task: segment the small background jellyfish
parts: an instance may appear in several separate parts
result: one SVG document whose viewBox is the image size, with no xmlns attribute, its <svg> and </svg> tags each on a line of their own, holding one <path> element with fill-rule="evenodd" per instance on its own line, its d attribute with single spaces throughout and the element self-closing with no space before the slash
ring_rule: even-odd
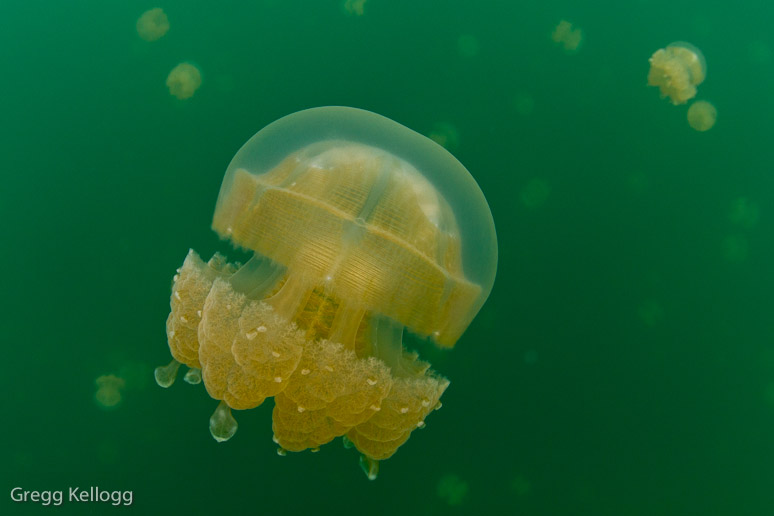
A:
<svg viewBox="0 0 774 516">
<path fill-rule="evenodd" d="M 170 27 L 167 15 L 161 8 L 154 8 L 143 13 L 138 19 L 136 25 L 137 32 L 140 38 L 146 41 L 150 42 L 158 40 L 166 34 Z"/>
<path fill-rule="evenodd" d="M 166 80 L 166 84 L 169 89 L 170 94 L 181 100 L 187 99 L 193 96 L 200 86 L 202 81 L 199 69 L 190 63 L 184 62 L 179 64 L 171 70 Z"/>
<path fill-rule="evenodd" d="M 583 34 L 581 29 L 576 27 L 574 28 L 572 23 L 566 20 L 561 20 L 552 33 L 551 38 L 556 44 L 562 47 L 564 51 L 570 54 L 577 52 L 581 43 L 583 38 Z"/>
<path fill-rule="evenodd" d="M 453 124 L 446 122 L 439 122 L 434 124 L 431 130 L 428 134 L 429 138 L 450 151 L 455 151 L 459 144 L 459 133 L 457 129 Z"/>
<path fill-rule="evenodd" d="M 743 262 L 748 258 L 749 250 L 749 242 L 747 237 L 742 234 L 731 234 L 724 237 L 721 243 L 722 247 L 722 256 L 728 261 L 734 263 L 739 263 Z"/>
<path fill-rule="evenodd" d="M 532 482 L 523 474 L 517 474 L 511 479 L 510 488 L 514 495 L 519 498 L 523 498 L 530 494 L 532 490 Z"/>
<path fill-rule="evenodd" d="M 760 209 L 758 203 L 744 196 L 733 199 L 729 208 L 728 217 L 730 221 L 743 227 L 747 228 L 751 228 L 757 225 L 760 215 Z"/>
<path fill-rule="evenodd" d="M 441 477 L 438 482 L 436 488 L 436 492 L 438 497 L 450 506 L 458 506 L 462 504 L 468 495 L 469 489 L 469 484 L 454 473 L 450 473 Z"/>
<path fill-rule="evenodd" d="M 758 203 L 746 197 L 739 197 L 732 200 L 731 204 L 728 211 L 728 220 L 734 227 L 731 233 L 725 236 L 722 241 L 722 253 L 724 258 L 728 261 L 734 263 L 742 263 L 747 259 L 750 251 L 750 233 L 757 226 L 760 216 L 760 209 Z"/>
<path fill-rule="evenodd" d="M 125 393 L 140 391 L 145 389 L 149 383 L 150 373 L 151 368 L 144 363 L 129 361 L 119 367 L 117 374 L 108 374 L 99 376 L 95 381 L 96 391 L 94 397 L 96 404 L 101 408 L 108 410 L 116 408 L 123 402 Z"/>
<path fill-rule="evenodd" d="M 697 131 L 702 132 L 707 131 L 712 128 L 715 124 L 717 116 L 717 109 L 710 103 L 702 99 L 691 104 L 687 112 L 687 119 L 690 126 Z"/>
<path fill-rule="evenodd" d="M 464 34 L 459 37 L 457 41 L 457 46 L 459 55 L 464 58 L 472 58 L 478 55 L 480 51 L 480 44 L 478 38 L 471 34 Z"/>
<path fill-rule="evenodd" d="M 532 95 L 525 91 L 520 91 L 515 94 L 511 100 L 511 104 L 517 114 L 521 116 L 527 116 L 533 113 L 535 106 L 535 100 Z"/>
<path fill-rule="evenodd" d="M 342 7 L 345 13 L 349 15 L 356 16 L 363 16 L 365 13 L 365 6 L 368 0 L 344 0 Z"/>
<path fill-rule="evenodd" d="M 126 386 L 126 382 L 117 376 L 111 374 L 109 375 L 102 375 L 95 380 L 95 384 L 97 388 L 95 395 L 95 401 L 99 407 L 107 410 L 115 408 L 122 402 L 122 392 Z"/>
<path fill-rule="evenodd" d="M 662 98 L 668 97 L 673 105 L 683 104 L 695 96 L 697 91 L 696 87 L 704 81 L 706 74 L 706 64 L 704 56 L 699 49 L 689 43 L 683 42 L 673 42 L 664 49 L 657 50 L 649 59 L 650 67 L 648 78 L 648 85 L 659 87 Z"/>
<path fill-rule="evenodd" d="M 663 321 L 665 314 L 664 309 L 660 302 L 654 299 L 644 299 L 639 306 L 637 312 L 639 319 L 647 326 L 655 326 Z"/>
</svg>

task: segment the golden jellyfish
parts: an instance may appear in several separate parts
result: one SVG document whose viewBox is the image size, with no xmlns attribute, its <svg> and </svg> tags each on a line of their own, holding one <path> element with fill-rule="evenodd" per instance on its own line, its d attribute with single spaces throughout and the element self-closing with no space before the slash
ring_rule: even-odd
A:
<svg viewBox="0 0 774 516">
<path fill-rule="evenodd" d="M 137 32 L 141 39 L 150 42 L 158 40 L 166 34 L 170 27 L 167 15 L 161 8 L 154 8 L 143 13 L 138 19 L 136 25 Z"/>
<path fill-rule="evenodd" d="M 689 43 L 683 42 L 673 42 L 664 49 L 657 50 L 649 59 L 650 67 L 648 78 L 648 85 L 659 87 L 662 98 L 669 97 L 670 101 L 676 105 L 685 103 L 696 95 L 696 87 L 703 82 L 706 76 L 706 64 L 704 56 L 699 49 Z"/>
<path fill-rule="evenodd" d="M 693 103 L 689 108 L 687 112 L 687 119 L 690 126 L 697 131 L 702 132 L 706 131 L 712 128 L 715 124 L 717 116 L 717 109 L 710 103 L 704 100 L 700 100 Z"/>
<path fill-rule="evenodd" d="M 190 63 L 184 62 L 179 64 L 171 70 L 166 80 L 166 84 L 169 89 L 170 94 L 181 100 L 187 99 L 193 96 L 196 91 L 201 85 L 202 80 L 199 69 Z"/>
<path fill-rule="evenodd" d="M 361 16 L 365 15 L 365 8 L 366 0 L 345 0 L 343 4 L 343 8 L 346 14 L 350 15 Z"/>
<path fill-rule="evenodd" d="M 122 392 L 126 385 L 123 379 L 115 375 L 102 375 L 95 380 L 95 384 L 97 388 L 95 395 L 95 400 L 98 406 L 104 409 L 111 409 L 116 407 L 122 402 Z"/>
<path fill-rule="evenodd" d="M 487 299 L 494 281 L 497 262 L 497 243 L 493 220 L 486 199 L 472 176 L 447 150 L 425 137 L 381 115 L 349 107 L 320 107 L 291 114 L 263 128 L 237 152 L 225 173 L 211 226 L 220 237 L 253 254 L 244 264 L 231 263 L 219 253 L 205 262 L 192 249 L 172 281 L 171 310 L 166 327 L 173 362 L 155 371 L 158 384 L 171 386 L 181 363 L 199 372 L 209 396 L 220 402 L 209 422 L 215 440 L 228 440 L 238 428 L 231 409 L 252 409 L 273 396 L 273 432 L 280 454 L 318 448 L 339 436 L 361 453 L 361 465 L 370 479 L 376 478 L 379 461 L 390 457 L 439 405 L 449 382 L 402 344 L 405 329 L 446 349 L 454 346 Z"/>
<path fill-rule="evenodd" d="M 552 40 L 563 48 L 568 53 L 576 53 L 583 38 L 583 34 L 581 28 L 573 28 L 573 24 L 565 20 L 561 20 L 554 30 L 551 35 Z"/>
</svg>

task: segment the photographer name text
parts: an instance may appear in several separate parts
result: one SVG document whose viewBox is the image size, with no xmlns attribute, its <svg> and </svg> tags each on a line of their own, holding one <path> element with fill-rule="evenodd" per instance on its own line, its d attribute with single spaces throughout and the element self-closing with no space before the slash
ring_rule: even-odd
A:
<svg viewBox="0 0 774 516">
<path fill-rule="evenodd" d="M 133 491 L 122 491 L 118 490 L 110 491 L 100 489 L 97 485 L 88 488 L 70 487 L 66 490 L 27 490 L 21 487 L 15 487 L 10 491 L 11 500 L 18 503 L 32 503 L 47 506 L 51 505 L 58 506 L 66 502 L 71 503 L 108 503 L 114 506 L 124 505 L 129 507 L 133 502 Z"/>
</svg>

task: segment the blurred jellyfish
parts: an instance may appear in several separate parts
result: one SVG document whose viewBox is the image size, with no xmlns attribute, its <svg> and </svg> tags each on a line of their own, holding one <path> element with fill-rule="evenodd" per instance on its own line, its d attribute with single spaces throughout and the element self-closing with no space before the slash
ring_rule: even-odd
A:
<svg viewBox="0 0 774 516">
<path fill-rule="evenodd" d="M 438 497 L 451 506 L 457 506 L 461 504 L 467 496 L 469 489 L 469 484 L 455 474 L 449 474 L 444 475 L 440 478 L 437 484 L 436 490 Z"/>
<path fill-rule="evenodd" d="M 663 320 L 664 316 L 664 310 L 661 304 L 657 301 L 653 299 L 647 299 L 641 303 L 638 309 L 638 316 L 643 323 L 648 326 L 654 326 Z"/>
<path fill-rule="evenodd" d="M 187 99 L 193 96 L 196 91 L 201 85 L 202 80 L 199 69 L 190 63 L 184 62 L 179 64 L 171 70 L 166 80 L 166 84 L 170 90 L 170 94 L 181 100 Z"/>
<path fill-rule="evenodd" d="M 729 212 L 729 218 L 731 222 L 735 223 L 748 228 L 755 226 L 757 224 L 759 217 L 759 207 L 757 203 L 745 197 L 740 197 L 733 200 Z"/>
<path fill-rule="evenodd" d="M 710 103 L 704 100 L 700 100 L 693 103 L 689 108 L 687 112 L 687 119 L 690 126 L 697 131 L 702 132 L 706 131 L 712 128 L 715 124 L 717 116 L 717 109 Z"/>
<path fill-rule="evenodd" d="M 578 28 L 573 28 L 573 24 L 565 20 L 561 20 L 552 33 L 551 38 L 555 43 L 563 48 L 566 53 L 573 53 L 577 52 L 583 38 L 582 30 Z"/>
<path fill-rule="evenodd" d="M 722 242 L 723 257 L 730 262 L 741 262 L 747 259 L 749 247 L 747 238 L 743 235 L 736 234 L 734 235 L 728 235 Z"/>
<path fill-rule="evenodd" d="M 525 364 L 530 366 L 535 365 L 538 361 L 539 356 L 537 350 L 533 349 L 528 349 L 530 350 L 525 351 L 523 356 Z"/>
<path fill-rule="evenodd" d="M 539 207 L 545 203 L 550 194 L 551 189 L 549 184 L 545 180 L 537 178 L 533 178 L 521 189 L 520 196 L 521 203 L 528 209 L 534 209 Z"/>
<path fill-rule="evenodd" d="M 704 56 L 699 49 L 689 43 L 683 42 L 673 42 L 664 49 L 657 50 L 649 59 L 650 67 L 648 78 L 648 85 L 659 87 L 662 98 L 669 97 L 671 102 L 676 105 L 685 103 L 696 95 L 696 87 L 704 81 L 706 74 L 706 64 Z"/>
<path fill-rule="evenodd" d="M 143 13 L 138 19 L 136 25 L 137 32 L 141 39 L 150 42 L 158 40 L 166 34 L 170 27 L 167 16 L 161 8 L 154 8 Z"/>
<path fill-rule="evenodd" d="M 364 8 L 367 0 L 345 0 L 343 4 L 343 8 L 345 12 L 350 15 L 359 16 L 364 16 Z"/>
<path fill-rule="evenodd" d="M 514 108 L 519 115 L 525 116 L 530 115 L 533 111 L 535 102 L 532 96 L 525 92 L 519 92 L 512 98 L 512 104 Z"/>
<path fill-rule="evenodd" d="M 98 377 L 95 381 L 97 388 L 95 395 L 95 401 L 102 409 L 111 409 L 117 407 L 122 401 L 122 391 L 125 387 L 125 382 L 123 379 L 111 374 Z"/>
<path fill-rule="evenodd" d="M 512 478 L 511 483 L 511 489 L 517 497 L 523 497 L 530 493 L 532 488 L 531 482 L 523 474 L 519 474 Z"/>
<path fill-rule="evenodd" d="M 459 134 L 455 126 L 446 122 L 437 122 L 433 127 L 428 135 L 429 138 L 447 149 L 451 151 L 455 150 L 459 143 Z"/>
<path fill-rule="evenodd" d="M 468 34 L 459 37 L 457 42 L 459 55 L 465 58 L 470 58 L 474 57 L 479 54 L 480 49 L 480 45 L 478 40 L 475 36 Z"/>
</svg>

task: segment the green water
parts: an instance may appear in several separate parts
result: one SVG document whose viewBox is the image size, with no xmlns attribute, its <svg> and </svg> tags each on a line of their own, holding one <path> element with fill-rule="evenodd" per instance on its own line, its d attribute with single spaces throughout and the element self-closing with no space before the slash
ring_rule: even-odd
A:
<svg viewBox="0 0 774 516">
<path fill-rule="evenodd" d="M 155 3 L 108 1 L 3 2 L 0 6 L 0 203 L 3 283 L 0 299 L 2 418 L 0 426 L 0 514 L 273 514 L 774 515 L 774 275 L 774 147 L 772 141 L 774 54 L 770 2 L 603 1 L 577 2 L 366 0 L 363 16 L 346 15 L 339 1 L 159 2 L 169 16 L 171 31 L 153 44 L 138 39 L 134 21 Z M 199 387 L 179 382 L 167 391 L 154 385 L 151 369 L 170 360 L 164 332 L 171 278 L 191 246 L 203 255 L 230 250 L 209 228 L 221 178 L 234 152 L 261 127 L 286 114 L 319 105 L 349 105 L 375 111 L 426 135 L 442 122 L 458 131 L 454 154 L 471 172 L 488 198 L 497 227 L 500 250 L 498 276 L 489 301 L 452 352 L 419 349 L 451 383 L 438 410 L 382 468 L 378 480 L 370 483 L 357 465 L 357 454 L 334 441 L 320 450 L 279 457 L 271 437 L 271 403 L 237 415 L 241 427 L 233 440 L 219 445 L 210 437 L 206 422 L 217 404 Z M 690 41 L 705 53 L 709 72 L 696 97 L 716 104 L 719 122 L 701 134 L 687 126 L 684 106 L 673 106 L 645 85 L 650 54 L 674 40 Z M 64 490 L 92 487 L 133 492 L 132 506 L 67 501 L 57 508 L 11 501 L 11 489 Z M 169 96 L 164 78 L 181 60 L 201 68 L 202 88 L 184 102 Z M 119 406 L 105 411 L 95 401 L 95 379 L 111 373 L 126 381 Z M 570 20 L 585 32 L 579 52 L 569 56 L 548 37 L 560 19 Z"/>
</svg>

